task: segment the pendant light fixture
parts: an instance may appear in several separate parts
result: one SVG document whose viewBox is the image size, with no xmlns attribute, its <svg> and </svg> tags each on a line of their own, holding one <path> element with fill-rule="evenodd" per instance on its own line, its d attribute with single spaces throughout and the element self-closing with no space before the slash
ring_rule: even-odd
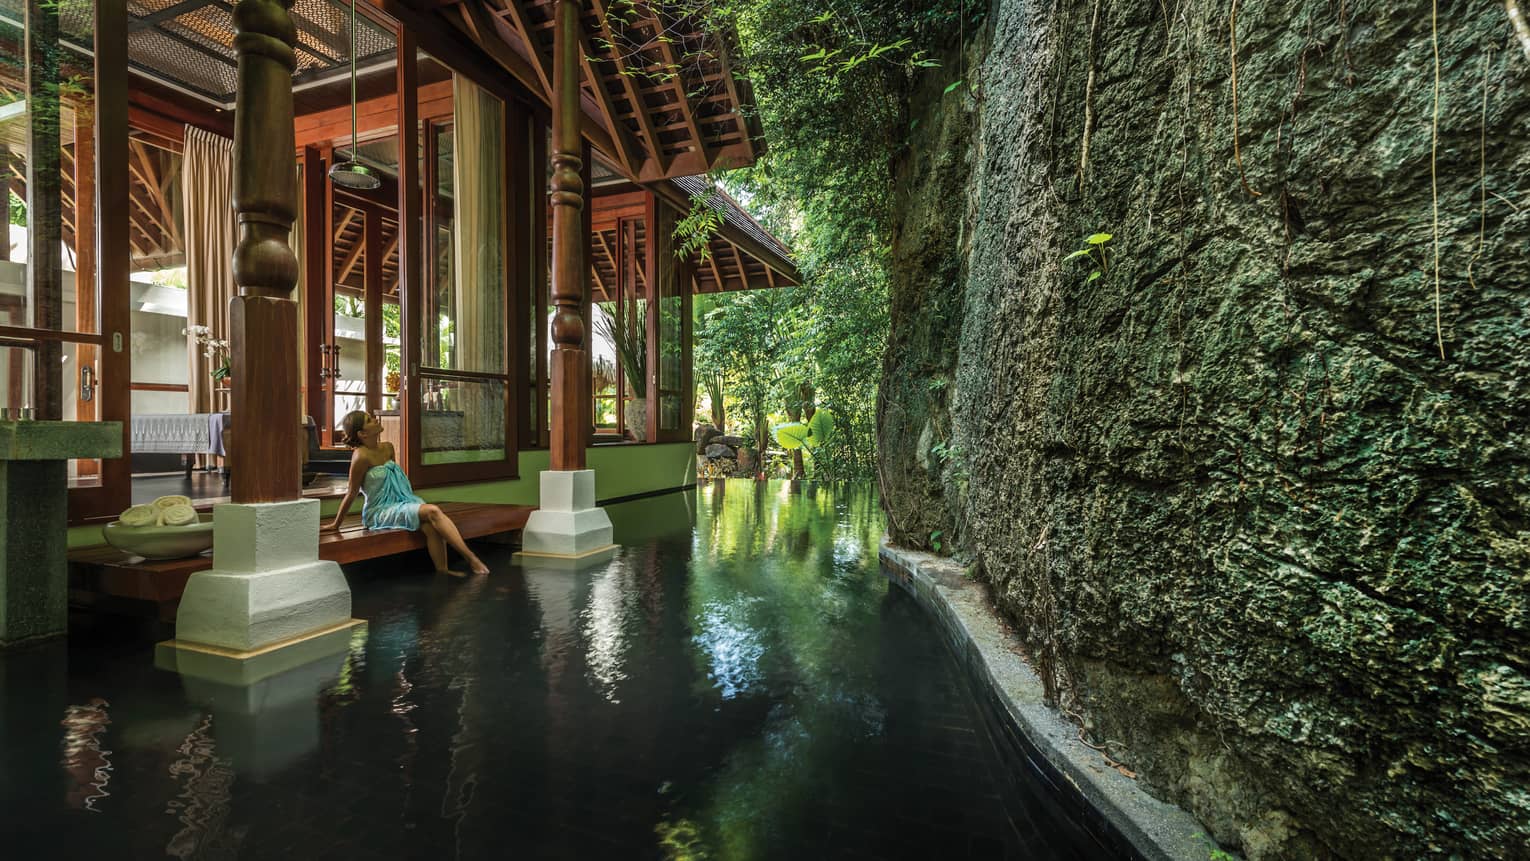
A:
<svg viewBox="0 0 1530 861">
<path fill-rule="evenodd" d="M 360 162 L 357 156 L 358 142 L 357 118 L 357 71 L 356 67 L 357 35 L 356 5 L 355 0 L 351 0 L 351 10 L 350 37 L 352 146 L 349 160 L 334 164 L 329 171 L 329 178 L 338 186 L 359 190 L 373 190 L 380 186 L 380 179 L 371 168 Z"/>
</svg>

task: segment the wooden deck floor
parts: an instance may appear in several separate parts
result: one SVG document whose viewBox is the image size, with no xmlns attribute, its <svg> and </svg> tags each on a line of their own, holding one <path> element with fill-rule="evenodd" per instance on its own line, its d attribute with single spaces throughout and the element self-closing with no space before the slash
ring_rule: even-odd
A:
<svg viewBox="0 0 1530 861">
<path fill-rule="evenodd" d="M 180 597 L 191 574 L 213 567 L 210 555 L 177 560 L 149 561 L 105 545 L 74 550 L 68 554 L 70 602 L 74 606 L 106 612 L 155 615 L 163 621 L 173 621 Z M 339 533 L 321 533 L 318 557 L 343 564 L 394 555 L 425 547 L 423 533 L 399 531 L 369 532 L 362 528 L 359 516 L 349 517 Z M 465 539 L 502 535 L 523 529 L 534 507 L 478 503 L 440 503 L 440 507 L 453 519 Z"/>
</svg>

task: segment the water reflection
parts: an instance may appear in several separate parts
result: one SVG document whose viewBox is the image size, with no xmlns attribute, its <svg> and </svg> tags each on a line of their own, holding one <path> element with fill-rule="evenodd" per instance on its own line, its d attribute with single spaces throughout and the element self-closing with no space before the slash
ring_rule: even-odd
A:
<svg viewBox="0 0 1530 861">
<path fill-rule="evenodd" d="M 164 850 L 166 855 L 183 859 L 219 857 L 233 857 L 243 836 L 242 832 L 226 833 L 225 826 L 230 810 L 230 801 L 235 775 L 232 761 L 216 754 L 216 743 L 211 731 L 213 718 L 207 715 L 185 739 L 177 752 L 181 755 L 169 766 L 169 773 L 182 788 L 177 796 L 167 804 L 165 813 L 173 817 L 181 826 L 171 837 Z"/>
<path fill-rule="evenodd" d="M 753 687 L 760 679 L 759 661 L 766 651 L 760 633 L 749 626 L 749 605 L 759 600 L 744 598 L 730 603 L 713 602 L 702 608 L 696 621 L 699 630 L 693 639 L 705 655 L 708 677 L 724 700 L 731 699 Z"/>
<path fill-rule="evenodd" d="M 193 733 L 181 750 L 183 756 L 235 763 L 239 772 L 256 780 L 277 776 L 319 746 L 321 692 L 327 691 L 341 703 L 353 697 L 351 678 L 358 670 L 353 664 L 364 651 L 366 627 L 341 629 L 288 648 L 241 661 L 215 654 L 179 649 L 161 643 L 155 662 L 163 669 L 179 674 L 187 699 L 212 713 Z M 211 766 L 191 769 L 200 776 L 215 771 Z M 217 728 L 215 737 L 207 734 L 211 725 Z M 221 748 L 221 756 L 214 757 L 214 746 Z"/>
<path fill-rule="evenodd" d="M 594 577 L 588 602 L 582 613 L 584 623 L 582 634 L 588 644 L 587 659 L 591 681 L 609 703 L 619 704 L 618 684 L 627 678 L 623 666 L 628 641 L 626 635 L 630 603 L 636 597 L 631 585 L 631 577 L 625 559 L 618 557 Z"/>
<path fill-rule="evenodd" d="M 483 554 L 497 573 L 486 578 L 421 577 L 414 559 L 348 567 L 356 615 L 371 625 L 306 663 L 227 678 L 178 659 L 175 674 L 155 671 L 131 648 L 72 654 L 34 708 L 20 700 L 22 663 L 0 656 L 0 719 L 19 730 L 0 737 L 0 812 L 0 844 L 24 857 L 367 857 L 774 858 L 858 853 L 875 856 L 1019 855 L 1018 823 L 1031 821 L 1005 809 L 982 752 L 989 743 L 931 625 L 875 568 L 881 517 L 871 490 L 786 483 L 728 482 L 611 509 L 621 553 L 604 565 L 578 572 L 513 566 L 508 552 Z M 1023 841 L 1026 858 L 1067 857 L 1039 836 Z"/>
<path fill-rule="evenodd" d="M 67 707 L 62 724 L 65 729 L 62 745 L 62 764 L 73 785 L 66 795 L 66 803 L 72 808 L 100 812 L 95 802 L 110 795 L 106 790 L 111 770 L 110 751 L 101 749 L 100 738 L 111 722 L 108 712 L 108 702 L 99 698 L 92 698 L 89 703 Z"/>
</svg>

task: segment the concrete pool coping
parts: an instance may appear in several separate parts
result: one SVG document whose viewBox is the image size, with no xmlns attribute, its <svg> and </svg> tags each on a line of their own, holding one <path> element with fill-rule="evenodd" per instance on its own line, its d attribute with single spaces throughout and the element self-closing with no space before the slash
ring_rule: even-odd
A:
<svg viewBox="0 0 1530 861">
<path fill-rule="evenodd" d="M 1106 846 L 1151 861 L 1204 861 L 1214 847 L 1202 826 L 1185 810 L 1150 796 L 1137 782 L 1107 765 L 1102 754 L 1080 742 L 1078 727 L 1043 702 L 1042 682 L 1019 654 L 1020 639 L 1006 630 L 983 585 L 965 577 L 963 566 L 951 559 L 888 545 L 884 538 L 879 555 L 885 575 L 906 590 L 931 614 L 975 687 L 986 688 L 974 692 L 995 702 L 1018 736 L 1030 762 L 1042 778 L 1067 797 L 1060 800 L 1084 820 L 1081 824 Z"/>
</svg>

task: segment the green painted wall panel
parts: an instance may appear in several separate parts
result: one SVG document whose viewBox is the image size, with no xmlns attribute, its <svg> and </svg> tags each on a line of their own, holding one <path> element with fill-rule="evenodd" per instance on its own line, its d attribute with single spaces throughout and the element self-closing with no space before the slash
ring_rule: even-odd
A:
<svg viewBox="0 0 1530 861">
<path fill-rule="evenodd" d="M 587 465 L 596 471 L 597 498 L 602 501 L 687 486 L 695 483 L 694 445 L 690 443 L 600 446 L 587 449 Z M 519 462 L 520 479 L 430 488 L 419 491 L 420 496 L 430 502 L 476 502 L 536 505 L 539 493 L 538 476 L 550 464 L 548 451 L 521 452 Z M 103 543 L 100 525 L 70 528 L 68 547 L 75 548 Z M 322 516 L 332 516 L 339 504 L 339 498 L 321 501 Z M 360 511 L 359 500 L 352 508 L 352 514 Z"/>
</svg>

